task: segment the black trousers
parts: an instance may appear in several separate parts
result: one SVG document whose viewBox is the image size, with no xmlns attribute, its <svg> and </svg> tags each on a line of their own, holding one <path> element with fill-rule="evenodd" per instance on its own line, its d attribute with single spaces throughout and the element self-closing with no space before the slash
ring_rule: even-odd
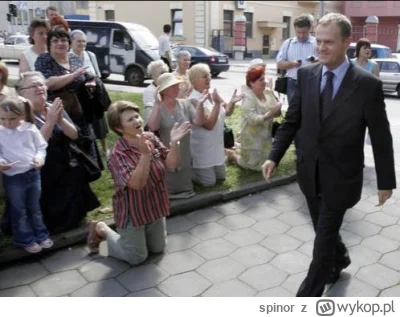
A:
<svg viewBox="0 0 400 317">
<path fill-rule="evenodd" d="M 317 196 L 305 196 L 316 235 L 314 242 L 313 257 L 307 276 L 300 286 L 296 296 L 301 297 L 319 297 L 323 295 L 324 288 L 335 265 L 342 262 L 347 253 L 347 249 L 343 243 L 339 233 L 346 210 L 330 210 L 326 205 L 323 197 L 319 192 L 319 176 L 317 172 Z"/>
<path fill-rule="evenodd" d="M 169 72 L 172 72 L 172 68 L 170 63 L 168 59 L 167 58 L 162 56 L 161 58 L 168 67 L 169 68 Z"/>
</svg>

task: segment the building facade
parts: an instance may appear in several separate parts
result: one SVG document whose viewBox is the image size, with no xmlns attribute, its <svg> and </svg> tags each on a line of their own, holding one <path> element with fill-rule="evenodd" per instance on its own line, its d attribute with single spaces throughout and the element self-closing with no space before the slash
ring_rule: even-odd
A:
<svg viewBox="0 0 400 317">
<path fill-rule="evenodd" d="M 353 24 L 353 40 L 356 41 L 362 37 L 369 37 L 368 34 L 366 24 L 366 20 L 368 16 L 378 16 L 379 22 L 376 26 L 377 29 L 376 36 L 373 36 L 369 39 L 380 44 L 388 46 L 394 51 L 400 50 L 399 32 L 400 22 L 400 1 L 345 1 L 344 10 L 344 14 L 350 18 Z"/>
<path fill-rule="evenodd" d="M 150 1 L 89 1 L 88 10 L 82 10 L 75 12 L 81 14 L 89 14 L 91 20 L 110 20 L 139 23 L 149 28 L 157 36 L 161 35 L 163 24 L 171 24 L 173 28 L 171 41 L 175 43 L 190 44 L 202 46 L 211 46 L 228 54 L 232 54 L 234 27 L 234 22 L 237 17 L 242 15 L 246 16 L 246 57 L 274 57 L 277 53 L 281 44 L 286 38 L 294 36 L 293 21 L 299 14 L 308 13 L 315 17 L 315 23 L 319 17 L 320 7 L 320 1 Z M 324 1 L 324 13 L 333 12 L 342 12 L 342 1 Z"/>
</svg>

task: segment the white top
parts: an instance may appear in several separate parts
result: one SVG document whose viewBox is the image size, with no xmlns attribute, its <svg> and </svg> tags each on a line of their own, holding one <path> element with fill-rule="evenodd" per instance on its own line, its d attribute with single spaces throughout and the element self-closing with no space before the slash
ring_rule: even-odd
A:
<svg viewBox="0 0 400 317">
<path fill-rule="evenodd" d="M 191 138 L 191 144 L 192 164 L 194 168 L 206 168 L 223 165 L 225 164 L 224 141 L 224 130 L 225 110 L 223 106 L 221 106 L 219 116 L 214 128 L 210 130 L 192 125 Z M 199 100 L 202 94 L 194 89 L 188 98 L 189 99 L 194 99 Z M 208 99 L 204 104 L 204 108 L 206 112 L 211 112 L 214 106 Z"/>
<path fill-rule="evenodd" d="M 161 57 L 166 57 L 165 52 L 167 51 L 171 51 L 170 41 L 170 37 L 166 34 L 165 33 L 161 35 L 158 40 L 159 42 L 159 53 Z"/>
<path fill-rule="evenodd" d="M 35 53 L 32 49 L 32 47 L 26 50 L 22 53 L 26 60 L 29 67 L 29 71 L 35 71 L 35 64 L 36 60 L 39 55 Z"/>
<path fill-rule="evenodd" d="M 27 122 L 22 121 L 20 125 L 15 129 L 10 129 L 0 126 L 0 160 L 7 163 L 19 162 L 12 166 L 10 169 L 3 171 L 4 174 L 10 176 L 27 172 L 34 167 L 34 158 L 37 158 L 45 162 L 47 143 L 41 133 L 35 125 Z"/>
<path fill-rule="evenodd" d="M 154 105 L 155 99 L 155 92 L 157 88 L 154 84 L 155 83 L 152 83 L 146 87 L 143 92 L 144 115 L 144 121 L 146 125 L 147 123 L 148 120 Z"/>
</svg>

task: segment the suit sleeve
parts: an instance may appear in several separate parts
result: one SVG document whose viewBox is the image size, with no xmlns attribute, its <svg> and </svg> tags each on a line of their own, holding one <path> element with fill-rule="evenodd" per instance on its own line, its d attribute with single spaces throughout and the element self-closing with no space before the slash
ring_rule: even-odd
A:
<svg viewBox="0 0 400 317">
<path fill-rule="evenodd" d="M 274 161 L 278 165 L 281 160 L 292 142 L 297 132 L 301 125 L 301 109 L 302 97 L 301 86 L 302 78 L 307 75 L 303 70 L 299 69 L 298 74 L 298 79 L 297 81 L 294 95 L 290 102 L 290 104 L 286 113 L 285 118 L 283 124 L 279 128 L 276 133 L 271 152 L 270 153 L 268 159 Z"/>
<path fill-rule="evenodd" d="M 385 108 L 384 96 L 382 88 L 382 83 L 380 80 L 372 94 L 371 102 L 367 105 L 365 115 L 368 128 L 371 140 L 377 177 L 378 190 L 388 190 L 396 188 L 395 169 L 392 135 L 391 136 L 390 127 Z"/>
</svg>

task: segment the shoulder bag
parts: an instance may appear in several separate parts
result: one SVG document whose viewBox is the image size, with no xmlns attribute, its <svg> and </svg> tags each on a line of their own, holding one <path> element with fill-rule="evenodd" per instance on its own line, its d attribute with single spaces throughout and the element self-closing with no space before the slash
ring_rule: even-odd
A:
<svg viewBox="0 0 400 317">
<path fill-rule="evenodd" d="M 285 70 L 282 71 L 281 72 L 280 70 L 281 76 L 277 78 L 275 82 L 275 86 L 274 90 L 278 92 L 279 93 L 286 94 L 287 90 L 287 85 L 288 79 L 286 76 L 285 78 L 286 72 Z M 290 39 L 286 51 L 286 58 L 288 58 L 288 52 L 292 39 Z"/>
</svg>

